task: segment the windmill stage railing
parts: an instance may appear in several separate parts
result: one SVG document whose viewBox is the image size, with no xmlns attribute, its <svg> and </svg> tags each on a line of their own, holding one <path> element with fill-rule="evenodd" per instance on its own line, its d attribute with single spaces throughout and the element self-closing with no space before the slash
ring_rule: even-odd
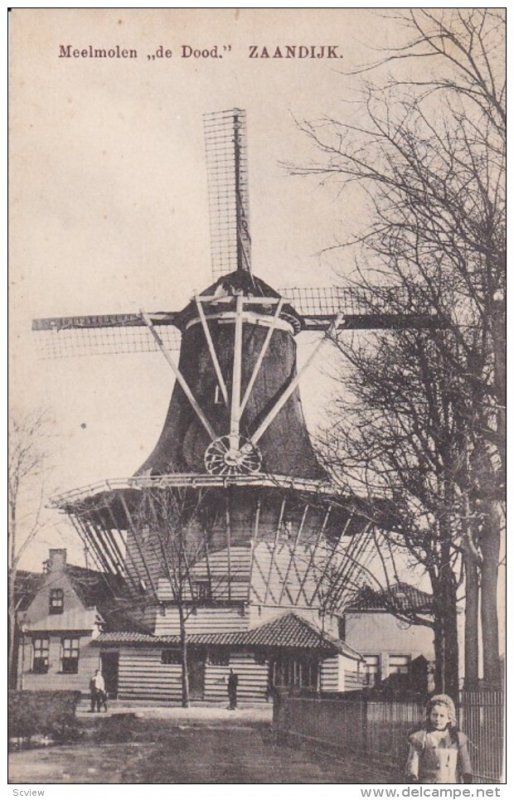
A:
<svg viewBox="0 0 514 800">
<path fill-rule="evenodd" d="M 323 495 L 340 495 L 340 489 L 334 485 L 322 480 L 312 480 L 301 478 L 294 478 L 284 475 L 244 475 L 222 476 L 194 473 L 172 473 L 164 475 L 131 477 L 105 480 L 53 496 L 48 503 L 51 507 L 60 508 L 80 502 L 95 495 L 123 490 L 136 489 L 179 487 L 208 488 L 212 487 L 245 486 L 255 485 L 274 488 L 289 489 Z"/>
</svg>

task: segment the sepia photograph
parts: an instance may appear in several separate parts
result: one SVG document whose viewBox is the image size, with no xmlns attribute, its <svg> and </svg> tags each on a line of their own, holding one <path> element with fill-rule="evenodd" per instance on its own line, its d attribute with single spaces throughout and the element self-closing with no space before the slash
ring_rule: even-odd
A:
<svg viewBox="0 0 514 800">
<path fill-rule="evenodd" d="M 484 6 L 447 8 L 10 8 L 8 15 L 9 218 L 8 567 L 8 781 L 11 786 L 79 785 L 268 784 L 399 785 L 392 797 L 447 796 L 437 785 L 480 784 L 484 787 L 451 789 L 450 797 L 492 797 L 507 780 L 505 745 L 506 560 L 506 8 Z"/>
</svg>

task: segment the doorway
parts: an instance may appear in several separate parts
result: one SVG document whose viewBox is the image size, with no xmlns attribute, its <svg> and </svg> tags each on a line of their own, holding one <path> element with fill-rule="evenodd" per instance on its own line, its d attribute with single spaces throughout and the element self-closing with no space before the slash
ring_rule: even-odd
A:
<svg viewBox="0 0 514 800">
<path fill-rule="evenodd" d="M 189 689 L 190 700 L 202 700 L 204 695 L 205 656 L 204 652 L 192 650 L 188 654 L 188 667 Z"/>
<path fill-rule="evenodd" d="M 104 652 L 100 654 L 101 662 L 101 670 L 105 683 L 105 689 L 107 694 L 110 699 L 116 699 L 118 694 L 119 653 L 120 652 L 114 651 L 112 652 Z"/>
</svg>

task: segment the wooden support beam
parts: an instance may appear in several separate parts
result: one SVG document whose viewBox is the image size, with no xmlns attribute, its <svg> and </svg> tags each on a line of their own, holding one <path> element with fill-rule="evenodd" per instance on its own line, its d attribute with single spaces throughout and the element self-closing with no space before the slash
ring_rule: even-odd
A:
<svg viewBox="0 0 514 800">
<path fill-rule="evenodd" d="M 97 551 L 96 543 L 92 540 L 87 530 L 79 518 L 79 514 L 72 514 L 70 517 L 74 526 L 83 542 L 86 549 L 92 553 L 94 563 L 99 571 L 104 571 L 105 567 L 102 562 Z"/>
<path fill-rule="evenodd" d="M 103 566 L 103 571 L 112 574 L 112 566 L 98 540 L 97 532 L 88 519 L 81 519 L 81 523 L 87 532 L 97 555 Z"/>
<path fill-rule="evenodd" d="M 341 539 L 345 534 L 353 517 L 353 511 L 349 516 L 338 539 L 325 562 L 325 564 L 311 597 L 311 603 L 313 603 L 322 585 L 323 581 L 326 576 L 335 556 L 338 551 Z"/>
<path fill-rule="evenodd" d="M 188 585 L 192 603 L 194 607 L 196 599 L 193 583 L 193 579 L 189 562 L 186 545 L 186 540 L 184 539 L 183 528 L 179 540 L 179 545 L 182 551 L 181 556 L 184 562 L 186 572 L 185 577 Z M 179 574 L 181 600 L 184 600 L 183 591 L 183 581 L 184 577 L 183 574 Z"/>
<path fill-rule="evenodd" d="M 258 545 L 259 528 L 261 504 L 261 498 L 258 494 L 256 501 L 254 529 L 254 533 L 252 541 L 250 542 L 251 554 L 249 574 L 249 581 L 247 598 L 249 603 L 251 603 L 252 595 L 253 594 L 258 602 L 262 602 L 262 598 L 258 594 L 253 585 L 255 558 L 255 550 Z"/>
<path fill-rule="evenodd" d="M 232 451 L 237 452 L 239 447 L 240 400 L 241 388 L 242 366 L 243 322 L 243 296 L 240 294 L 236 296 L 236 312 L 234 336 L 233 368 L 232 377 L 231 396 L 230 419 L 230 447 Z"/>
<path fill-rule="evenodd" d="M 280 297 L 260 297 L 254 296 L 244 297 L 243 295 L 243 305 L 256 305 L 269 306 L 278 304 L 283 299 Z M 227 295 L 201 295 L 202 302 L 207 302 L 211 304 L 230 304 L 233 299 L 233 294 Z"/>
<path fill-rule="evenodd" d="M 291 548 L 290 553 L 290 558 L 287 567 L 278 603 L 280 605 L 287 582 L 292 564 L 293 563 L 300 538 L 308 511 L 310 505 L 306 503 L 304 509 L 297 532 L 294 543 Z"/>
<path fill-rule="evenodd" d="M 230 502 L 230 488 L 226 494 L 226 506 L 225 510 L 226 528 L 227 557 L 227 566 L 228 574 L 227 572 L 228 586 L 228 600 L 231 600 L 231 525 Z"/>
<path fill-rule="evenodd" d="M 270 553 L 270 562 L 266 584 L 266 589 L 264 601 L 265 603 L 270 593 L 275 603 L 276 601 L 270 586 L 271 577 L 274 563 L 274 558 L 277 546 L 287 499 L 285 495 L 282 500 L 280 512 L 274 539 L 273 549 Z"/>
<path fill-rule="evenodd" d="M 139 532 L 137 528 L 134 524 L 128 507 L 122 492 L 120 492 L 119 496 L 124 510 L 127 521 L 129 525 L 144 568 L 150 584 L 152 592 L 156 599 L 158 595 L 157 590 L 147 563 L 146 557 L 141 547 L 139 540 Z"/>
<path fill-rule="evenodd" d="M 127 546 L 126 540 L 124 541 L 124 537 L 112 509 L 110 500 L 108 498 L 106 507 L 107 507 L 112 523 L 116 528 L 121 539 L 124 542 L 125 550 L 126 572 L 128 580 L 137 594 L 139 593 L 139 586 L 129 567 L 129 550 Z M 135 574 L 137 575 L 138 569 L 131 552 L 130 554 L 130 559 Z"/>
<path fill-rule="evenodd" d="M 343 599 L 349 585 L 355 573 L 362 565 L 359 561 L 361 554 L 367 543 L 367 534 L 372 524 L 371 522 L 368 522 L 362 532 L 357 535 L 358 543 L 355 549 L 357 551 L 351 555 L 346 554 L 346 558 L 351 561 L 350 569 L 348 571 L 345 576 L 346 580 L 342 582 L 334 601 L 334 607 L 337 607 L 343 604 Z"/>
<path fill-rule="evenodd" d="M 203 535 L 205 556 L 207 572 L 207 576 L 209 585 L 209 591 L 212 599 L 214 593 L 213 589 L 213 585 L 209 553 L 209 540 L 207 535 L 207 531 L 204 526 L 202 529 Z"/>
<path fill-rule="evenodd" d="M 325 515 L 322 525 L 319 530 L 315 545 L 311 553 L 309 561 L 300 586 L 297 598 L 297 603 L 302 593 L 308 607 L 309 603 L 304 588 L 307 578 L 310 569 L 314 560 L 315 555 L 320 542 L 326 528 L 327 523 L 332 510 L 332 504 L 330 504 Z"/>
<path fill-rule="evenodd" d="M 113 559 L 122 574 L 124 571 L 124 557 L 113 535 L 111 535 L 111 530 L 104 523 L 99 513 L 100 509 L 95 509 L 96 525 L 102 532 L 103 535 L 112 555 Z M 110 512 L 110 507 L 107 499 L 104 507 Z M 107 484 L 109 486 L 108 481 Z"/>
<path fill-rule="evenodd" d="M 284 300 L 281 298 L 278 304 L 271 324 L 267 331 L 265 339 L 256 362 L 250 379 L 240 406 L 240 416 L 242 415 L 246 406 L 256 379 L 269 346 L 273 332 L 279 319 Z"/>
<path fill-rule="evenodd" d="M 250 438 L 251 443 L 256 445 L 269 426 L 295 390 L 303 374 L 310 365 L 324 343 L 332 334 L 337 328 L 343 315 L 339 314 L 334 321 L 325 335 L 316 346 L 305 363 L 294 378 L 285 389 L 282 394 L 266 416 L 260 425 Z"/>
<path fill-rule="evenodd" d="M 159 514 L 155 504 L 154 493 L 151 488 L 146 495 L 154 517 L 156 529 L 154 535 L 157 539 L 161 556 L 166 567 L 168 579 L 170 583 L 170 588 L 176 602 L 180 602 L 184 601 L 183 590 L 183 575 L 181 569 L 181 559 L 183 558 L 186 565 L 186 579 L 188 583 L 191 600 L 194 603 L 194 594 L 189 567 L 182 538 L 178 538 L 178 558 L 171 557 L 171 564 L 170 560 L 169 545 L 172 544 L 175 550 L 175 555 L 177 555 L 177 539 L 173 540 L 170 535 L 165 541 L 163 538 L 161 524 L 164 520 L 159 520 Z M 169 512 L 166 508 L 165 515 L 168 516 Z"/>
<path fill-rule="evenodd" d="M 91 517 L 91 522 L 103 547 L 111 562 L 112 568 L 116 575 L 123 575 L 122 559 L 120 559 L 115 547 L 114 543 L 108 532 L 103 525 L 98 513 L 98 509 Z"/>
<path fill-rule="evenodd" d="M 174 373 L 178 382 L 187 398 L 212 441 L 216 439 L 217 435 L 198 403 L 184 377 L 180 371 L 177 365 L 164 345 L 149 316 L 143 312 L 141 312 L 142 317 L 155 340 L 161 352 Z"/>
<path fill-rule="evenodd" d="M 227 388 L 222 373 L 210 331 L 202 305 L 202 298 L 198 295 L 196 295 L 195 300 L 197 308 L 211 358 L 218 382 L 225 404 L 228 409 L 228 397 Z"/>
</svg>

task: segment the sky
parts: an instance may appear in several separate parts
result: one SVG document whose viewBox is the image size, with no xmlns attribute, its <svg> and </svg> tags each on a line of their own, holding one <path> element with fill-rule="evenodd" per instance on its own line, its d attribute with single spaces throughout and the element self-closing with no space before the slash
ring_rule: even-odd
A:
<svg viewBox="0 0 514 800">
<path fill-rule="evenodd" d="M 359 123 L 359 95 L 368 76 L 350 74 L 404 41 L 405 33 L 390 12 L 377 9 L 160 10 L 162 9 L 14 9 L 10 16 L 10 403 L 12 412 L 45 407 L 51 420 L 51 466 L 46 493 L 67 491 L 111 478 L 130 476 L 147 458 L 159 436 L 175 379 L 160 353 L 40 360 L 30 322 L 38 317 L 182 309 L 194 293 L 212 283 L 202 114 L 239 106 L 247 111 L 250 218 L 253 272 L 274 287 L 336 285 L 354 269 L 353 251 L 331 247 L 361 231 L 367 215 L 361 195 L 336 183 L 291 176 L 284 163 L 309 164 L 318 156 L 297 122 L 337 118 L 349 123 Z M 313 432 L 326 417 L 334 387 L 326 373 L 335 371 L 334 353 L 327 345 L 304 375 L 300 387 L 307 424 Z M 81 563 L 80 542 L 64 517 L 48 511 L 48 526 L 28 550 L 21 566 L 38 569 L 50 546 L 67 546 L 72 560 Z M 284 45 L 333 47 L 339 58 L 249 58 L 252 45 L 260 56 Z M 73 50 L 115 47 L 137 50 L 138 59 L 103 59 L 59 57 L 68 46 Z M 299 337 L 298 362 L 303 363 L 317 339 L 312 334 Z M 223 57 L 180 57 L 184 46 Z M 173 52 L 172 58 L 158 58 L 159 48 Z"/>
<path fill-rule="evenodd" d="M 340 186 L 320 186 L 318 181 L 290 176 L 283 162 L 307 163 L 317 156 L 296 122 L 338 116 L 352 120 L 360 81 L 342 74 L 376 58 L 374 47 L 396 41 L 398 33 L 377 10 L 169 10 L 15 9 L 11 17 L 11 210 L 10 303 L 11 409 L 46 407 L 52 422 L 54 468 L 48 485 L 60 492 L 133 473 L 151 451 L 162 427 L 174 378 L 160 354 L 97 356 L 48 361 L 39 359 L 30 320 L 48 316 L 182 308 L 194 293 L 212 282 L 202 119 L 204 113 L 238 106 L 247 112 L 251 236 L 254 273 L 276 287 L 334 285 L 354 266 L 348 251 L 321 252 L 359 228 L 361 216 L 358 196 L 340 195 Z M 308 424 L 314 429 L 330 401 L 331 386 L 324 376 L 330 356 L 322 353 L 300 385 Z M 337 45 L 338 59 L 249 59 L 250 46 L 256 45 L 259 54 L 286 45 Z M 28 551 L 23 566 L 37 568 L 55 536 L 76 549 L 76 538 L 62 517 Z M 59 58 L 61 45 L 73 49 L 119 47 L 137 50 L 138 59 Z M 211 52 L 216 45 L 223 58 L 181 58 L 183 45 Z M 311 334 L 298 344 L 301 363 L 315 342 Z M 171 59 L 152 58 L 160 46 L 174 53 Z"/>
</svg>

